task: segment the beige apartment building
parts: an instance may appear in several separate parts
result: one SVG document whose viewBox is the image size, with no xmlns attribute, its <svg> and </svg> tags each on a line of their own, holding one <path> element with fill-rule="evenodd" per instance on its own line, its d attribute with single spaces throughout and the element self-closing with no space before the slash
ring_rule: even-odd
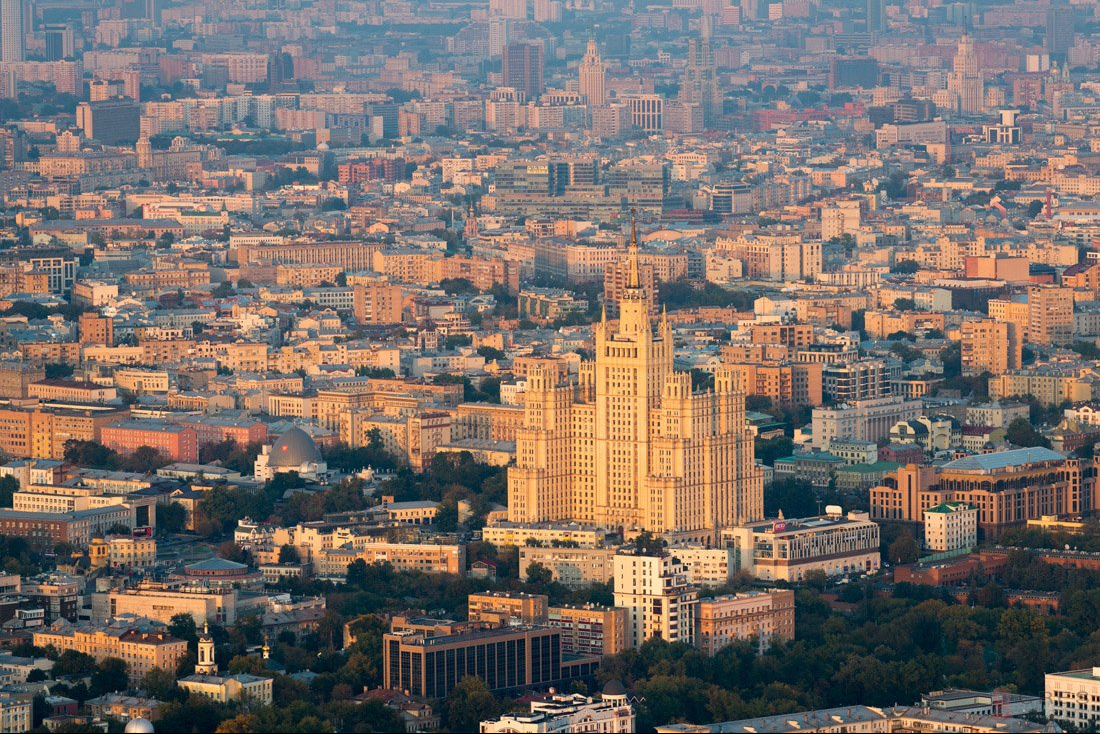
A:
<svg viewBox="0 0 1100 734">
<path fill-rule="evenodd" d="M 733 642 L 755 638 L 763 650 L 773 642 L 780 643 L 794 639 L 795 621 L 794 591 L 789 589 L 772 589 L 764 591 L 755 590 L 735 594 L 700 599 L 697 607 L 695 645 L 709 655 L 713 655 Z"/>
<path fill-rule="evenodd" d="M 822 380 L 823 368 L 821 364 L 808 362 L 785 362 L 768 364 L 756 363 L 746 363 L 730 365 L 731 370 L 735 377 L 735 388 L 747 395 L 769 397 L 775 407 L 786 408 L 806 405 L 817 406 L 821 404 L 823 387 Z"/>
<path fill-rule="evenodd" d="M 1022 365 L 1022 340 L 1015 324 L 987 319 L 976 321 L 964 321 L 961 326 L 961 353 L 962 373 L 967 376 L 986 374 L 999 375 L 1011 369 L 1019 369 Z"/>
<path fill-rule="evenodd" d="M 348 565 L 361 559 L 368 564 L 387 562 L 397 571 L 418 571 L 426 573 L 463 574 L 466 569 L 465 545 L 446 544 L 370 542 L 357 547 L 323 548 L 313 554 L 314 574 L 320 578 L 339 580 L 346 579 Z"/>
<path fill-rule="evenodd" d="M 1074 306 L 1073 293 L 1070 288 L 1048 287 L 1031 287 L 1028 292 L 1028 328 L 1027 335 L 1030 342 L 1043 345 L 1063 345 L 1072 341 L 1074 329 Z"/>
<path fill-rule="evenodd" d="M 524 579 L 532 564 L 536 563 L 551 571 L 553 580 L 569 588 L 579 588 L 590 585 L 607 583 L 612 579 L 614 550 L 610 548 L 583 548 L 519 546 L 519 576 Z"/>
<path fill-rule="evenodd" d="M 695 617 L 698 600 L 697 589 L 690 584 L 686 566 L 670 553 L 654 554 L 624 551 L 613 557 L 615 606 L 627 609 L 629 645 L 633 647 L 640 646 L 646 639 L 659 638 L 671 642 L 693 643 L 695 630 Z"/>
<path fill-rule="evenodd" d="M 494 622 L 500 624 L 520 623 L 525 624 L 546 624 L 548 616 L 548 599 L 547 595 L 518 592 L 486 592 L 468 595 L 468 621 Z"/>
<path fill-rule="evenodd" d="M 157 668 L 174 673 L 179 663 L 187 654 L 187 641 L 174 638 L 164 632 L 144 632 L 137 629 L 93 626 L 87 627 L 74 627 L 66 623 L 60 623 L 51 628 L 34 632 L 33 645 L 40 647 L 52 646 L 59 651 L 73 650 L 92 656 L 99 662 L 110 657 L 121 659 L 127 663 L 130 682 L 136 685 L 152 669 Z"/>
<path fill-rule="evenodd" d="M 752 436 L 745 421 L 744 394 L 737 392 L 729 369 L 718 369 L 713 392 L 693 393 L 690 375 L 673 371 L 674 347 L 671 324 L 663 317 L 655 331 L 649 317 L 650 295 L 641 287 L 636 237 L 631 238 L 631 274 L 620 303 L 620 319 L 616 325 L 606 320 L 595 325 L 595 361 L 580 364 L 579 385 L 559 381 L 554 374 L 538 369 L 529 372 L 524 427 L 517 434 L 517 465 L 509 471 L 509 521 L 526 523 L 572 521 L 603 526 L 647 529 L 658 533 L 677 531 L 695 540 L 713 539 L 720 527 L 763 516 L 763 477 L 753 458 Z"/>
</svg>

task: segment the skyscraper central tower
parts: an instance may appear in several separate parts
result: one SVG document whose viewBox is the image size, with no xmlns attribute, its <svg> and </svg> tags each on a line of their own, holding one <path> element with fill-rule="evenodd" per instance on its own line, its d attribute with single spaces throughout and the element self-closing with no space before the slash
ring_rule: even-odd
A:
<svg viewBox="0 0 1100 734">
<path fill-rule="evenodd" d="M 673 370 L 674 346 L 671 324 L 663 314 L 655 329 L 649 317 L 651 296 L 641 285 L 636 231 L 632 225 L 628 281 L 620 300 L 620 321 L 603 320 L 594 326 L 595 360 L 581 364 L 577 384 L 562 381 L 554 369 L 534 367 L 529 373 L 523 426 L 517 434 L 517 465 L 509 471 L 509 519 L 516 522 L 560 521 L 678 533 L 684 538 L 711 541 L 722 527 L 763 517 L 762 472 L 754 463 L 752 434 L 746 428 L 743 395 L 735 392 L 733 372 L 718 369 L 713 390 L 693 392 L 690 374 Z"/>
<path fill-rule="evenodd" d="M 579 76 L 579 92 L 586 98 L 589 105 L 597 106 L 605 104 L 606 99 L 605 85 L 606 79 L 606 70 L 601 58 L 595 39 L 589 39 L 586 52 L 578 68 Z"/>
</svg>

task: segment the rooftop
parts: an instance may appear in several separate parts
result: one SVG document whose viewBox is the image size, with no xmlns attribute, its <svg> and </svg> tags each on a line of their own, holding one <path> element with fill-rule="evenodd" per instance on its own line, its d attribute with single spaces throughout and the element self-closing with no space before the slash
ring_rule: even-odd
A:
<svg viewBox="0 0 1100 734">
<path fill-rule="evenodd" d="M 944 471 L 990 472 L 1049 461 L 1065 461 L 1065 456 L 1049 449 L 1041 447 L 1015 449 L 992 453 L 969 456 L 946 463 L 940 468 Z"/>
</svg>

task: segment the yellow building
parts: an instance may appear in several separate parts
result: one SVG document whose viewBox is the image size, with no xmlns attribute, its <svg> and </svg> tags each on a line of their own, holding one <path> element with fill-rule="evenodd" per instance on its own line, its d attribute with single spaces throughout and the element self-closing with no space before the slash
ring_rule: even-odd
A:
<svg viewBox="0 0 1100 734">
<path fill-rule="evenodd" d="M 674 346 L 671 325 L 663 316 L 655 333 L 649 317 L 649 296 L 640 285 L 636 234 L 631 241 L 631 273 L 620 302 L 620 319 L 616 327 L 605 319 L 595 325 L 596 359 L 580 365 L 579 384 L 562 383 L 555 375 L 536 368 L 528 376 L 524 426 L 517 434 L 517 464 L 509 473 L 509 520 L 516 522 L 574 521 L 603 526 L 646 529 L 656 532 L 678 531 L 700 540 L 712 539 L 720 527 L 762 517 L 763 478 L 761 470 L 754 465 L 752 437 L 745 423 L 744 395 L 736 392 L 730 370 L 718 369 L 714 392 L 693 392 L 689 374 L 673 372 Z"/>
<path fill-rule="evenodd" d="M 59 623 L 52 627 L 34 633 L 33 644 L 38 647 L 52 646 L 59 651 L 73 650 L 92 656 L 98 662 L 110 657 L 121 659 L 127 663 L 129 676 L 132 683 L 138 684 L 146 673 L 157 667 L 173 673 L 180 662 L 187 654 L 187 644 L 185 640 L 176 639 L 164 632 L 144 632 L 128 627 L 74 627 L 66 623 Z"/>
<path fill-rule="evenodd" d="M 961 361 L 963 374 L 969 376 L 985 374 L 999 375 L 1011 369 L 1019 369 L 1022 365 L 1022 340 L 1015 324 L 984 319 L 983 320 L 963 322 L 961 326 Z"/>
<path fill-rule="evenodd" d="M 89 557 L 93 568 L 110 567 L 110 568 L 143 569 L 152 567 L 156 562 L 157 545 L 155 539 L 150 537 L 110 536 L 106 538 L 95 538 L 88 544 Z"/>
</svg>

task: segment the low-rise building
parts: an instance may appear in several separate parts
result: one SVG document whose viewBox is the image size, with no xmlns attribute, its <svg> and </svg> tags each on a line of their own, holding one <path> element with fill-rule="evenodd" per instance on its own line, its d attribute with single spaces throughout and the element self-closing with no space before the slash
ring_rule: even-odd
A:
<svg viewBox="0 0 1100 734">
<path fill-rule="evenodd" d="M 853 511 L 844 516 L 840 507 L 830 505 L 823 516 L 799 519 L 757 522 L 722 530 L 722 540 L 727 546 L 735 549 L 742 569 L 763 580 L 803 581 L 810 572 L 819 571 L 829 576 L 878 572 L 881 563 L 879 526 L 866 513 Z"/>
<path fill-rule="evenodd" d="M 580 733 L 607 734 L 634 732 L 636 716 L 634 710 L 620 684 L 612 680 L 606 687 L 601 698 L 597 700 L 580 694 L 555 694 L 547 701 L 531 701 L 530 712 L 505 714 L 495 720 L 481 721 L 480 730 L 483 734 L 510 733 L 533 733 L 552 732 L 564 734 Z"/>
<path fill-rule="evenodd" d="M 1045 705 L 1044 713 L 1048 719 L 1073 726 L 1075 730 L 1086 731 L 1095 730 L 1100 724 L 1100 666 L 1078 670 L 1046 674 L 1044 687 Z"/>
<path fill-rule="evenodd" d="M 187 642 L 176 638 L 163 631 L 148 631 L 125 625 L 119 625 L 75 627 L 65 622 L 60 622 L 33 634 L 34 645 L 40 647 L 52 646 L 59 651 L 74 650 L 94 657 L 98 662 L 108 658 L 118 658 L 126 661 L 131 683 L 138 684 L 147 672 L 157 668 L 174 673 L 179 663 L 187 654 Z"/>
<path fill-rule="evenodd" d="M 795 623 L 794 591 L 787 589 L 773 589 L 765 591 L 751 591 L 728 595 L 700 599 L 697 607 L 695 646 L 712 656 L 736 640 L 756 639 L 762 651 L 773 642 L 785 642 L 794 639 Z"/>
<path fill-rule="evenodd" d="M 574 589 L 595 584 L 604 584 L 610 582 L 613 576 L 613 558 L 616 551 L 612 548 L 519 546 L 519 578 L 525 578 L 532 565 L 537 564 L 551 571 L 553 580 L 569 588 Z"/>
</svg>

